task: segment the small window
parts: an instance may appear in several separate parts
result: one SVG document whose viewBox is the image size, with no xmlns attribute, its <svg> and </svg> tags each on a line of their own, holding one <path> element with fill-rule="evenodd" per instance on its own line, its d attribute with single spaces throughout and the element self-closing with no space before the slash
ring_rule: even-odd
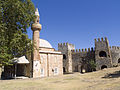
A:
<svg viewBox="0 0 120 90">
<path fill-rule="evenodd" d="M 107 57 L 107 55 L 105 51 L 101 51 L 99 54 L 100 57 Z"/>
<path fill-rule="evenodd" d="M 54 74 L 58 74 L 58 68 L 55 68 L 54 70 Z"/>
<path fill-rule="evenodd" d="M 44 76 L 44 69 L 42 67 L 41 72 L 41 76 Z"/>
<path fill-rule="evenodd" d="M 66 59 L 66 55 L 64 53 L 63 55 L 63 59 Z"/>
</svg>

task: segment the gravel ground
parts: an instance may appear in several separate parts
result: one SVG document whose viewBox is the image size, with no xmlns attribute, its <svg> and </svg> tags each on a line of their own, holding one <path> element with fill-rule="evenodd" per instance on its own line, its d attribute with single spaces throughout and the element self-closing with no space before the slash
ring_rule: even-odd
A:
<svg viewBox="0 0 120 90">
<path fill-rule="evenodd" d="M 44 78 L 26 79 L 8 80 L 0 80 L 0 90 L 120 90 L 120 67 L 116 67 L 114 68 L 110 68 L 98 71 L 95 72 L 82 74 L 78 73 L 70 74 L 66 74 L 62 76 L 48 77 Z"/>
</svg>

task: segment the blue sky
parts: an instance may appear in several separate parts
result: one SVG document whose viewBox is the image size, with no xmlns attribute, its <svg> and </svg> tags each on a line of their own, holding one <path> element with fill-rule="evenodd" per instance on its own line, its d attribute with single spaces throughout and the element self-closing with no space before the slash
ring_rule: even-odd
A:
<svg viewBox="0 0 120 90">
<path fill-rule="evenodd" d="M 74 44 L 77 49 L 85 48 L 94 47 L 94 39 L 96 38 L 107 37 L 109 41 L 111 46 L 120 46 L 120 0 L 32 0 L 36 8 L 37 7 L 39 9 L 40 15 L 40 22 L 42 25 L 42 29 L 40 33 L 40 38 L 48 40 L 55 49 L 57 49 L 57 47 L 58 43 L 62 43 L 67 42 Z M 30 28 L 28 30 L 28 34 L 29 38 L 32 38 L 32 32 Z"/>
</svg>

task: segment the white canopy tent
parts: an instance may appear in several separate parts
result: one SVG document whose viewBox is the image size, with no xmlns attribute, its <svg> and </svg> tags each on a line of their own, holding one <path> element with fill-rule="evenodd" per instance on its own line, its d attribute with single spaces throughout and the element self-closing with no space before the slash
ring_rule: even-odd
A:
<svg viewBox="0 0 120 90">
<path fill-rule="evenodd" d="M 27 57 L 23 56 L 19 58 L 16 58 L 12 59 L 13 63 L 15 63 L 15 76 L 14 76 L 16 79 L 16 74 L 17 70 L 16 72 L 17 68 L 17 64 L 29 64 L 29 61 L 25 58 Z"/>
<path fill-rule="evenodd" d="M 14 58 L 12 61 L 17 64 L 29 64 L 29 61 L 25 58 L 27 57 L 23 56 L 19 58 Z"/>
</svg>

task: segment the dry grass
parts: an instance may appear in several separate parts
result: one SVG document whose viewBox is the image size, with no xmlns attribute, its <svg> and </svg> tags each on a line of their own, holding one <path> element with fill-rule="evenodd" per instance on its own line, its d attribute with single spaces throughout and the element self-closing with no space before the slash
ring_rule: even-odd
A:
<svg viewBox="0 0 120 90">
<path fill-rule="evenodd" d="M 117 68 L 110 68 L 95 72 L 83 74 L 78 73 L 63 75 L 64 76 L 49 77 L 45 78 L 29 79 L 19 80 L 21 79 L 17 80 L 1 80 L 0 83 L 0 90 L 120 90 L 120 67 L 115 67 Z"/>
</svg>

